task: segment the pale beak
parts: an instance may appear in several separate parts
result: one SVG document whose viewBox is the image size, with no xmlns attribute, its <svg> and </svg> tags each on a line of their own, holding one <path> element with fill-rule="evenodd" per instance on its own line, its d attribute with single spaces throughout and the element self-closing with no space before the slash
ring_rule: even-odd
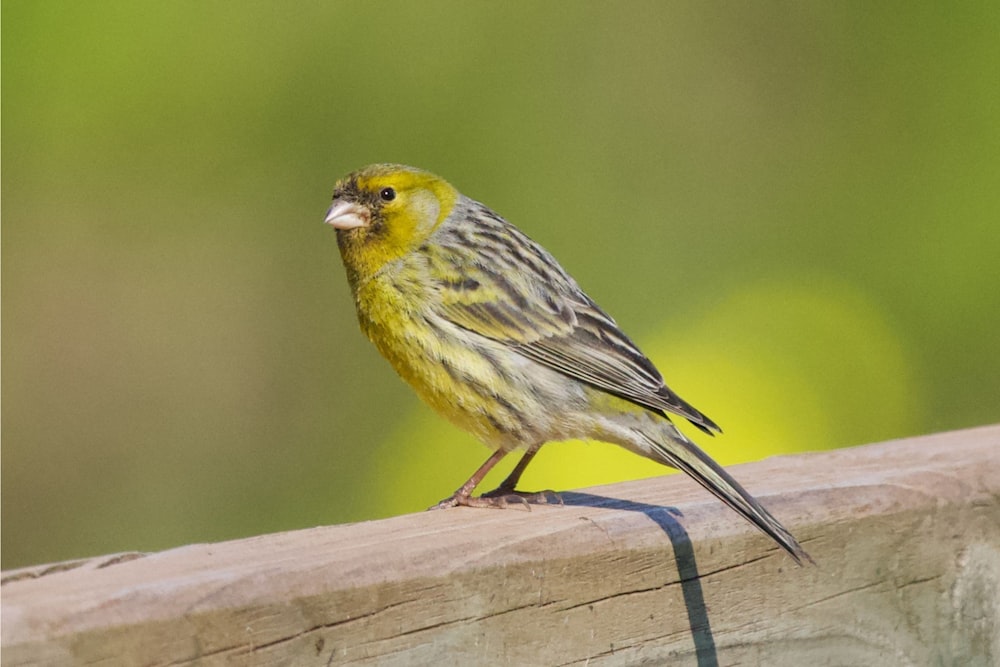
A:
<svg viewBox="0 0 1000 667">
<path fill-rule="evenodd" d="M 367 209 L 359 204 L 353 202 L 342 200 L 334 200 L 326 215 L 324 222 L 332 226 L 337 229 L 351 229 L 368 225 L 370 219 L 370 215 Z"/>
</svg>

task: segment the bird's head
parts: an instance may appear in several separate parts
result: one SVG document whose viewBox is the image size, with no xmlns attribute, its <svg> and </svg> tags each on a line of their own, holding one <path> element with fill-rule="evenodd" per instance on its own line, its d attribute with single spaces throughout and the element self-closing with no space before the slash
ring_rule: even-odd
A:
<svg viewBox="0 0 1000 667">
<path fill-rule="evenodd" d="M 369 277 L 389 262 L 399 259 L 418 248 L 451 213 L 459 194 L 448 182 L 430 173 L 403 165 L 378 164 L 365 167 L 346 176 L 337 182 L 325 222 L 335 228 L 343 260 L 352 281 Z"/>
</svg>

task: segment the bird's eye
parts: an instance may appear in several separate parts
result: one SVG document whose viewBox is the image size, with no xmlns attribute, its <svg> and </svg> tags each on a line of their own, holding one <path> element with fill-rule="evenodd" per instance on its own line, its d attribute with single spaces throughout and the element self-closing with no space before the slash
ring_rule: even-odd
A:
<svg viewBox="0 0 1000 667">
<path fill-rule="evenodd" d="M 386 187 L 381 190 L 379 194 L 380 198 L 384 201 L 388 202 L 394 200 L 396 196 L 396 191 L 390 187 Z"/>
</svg>

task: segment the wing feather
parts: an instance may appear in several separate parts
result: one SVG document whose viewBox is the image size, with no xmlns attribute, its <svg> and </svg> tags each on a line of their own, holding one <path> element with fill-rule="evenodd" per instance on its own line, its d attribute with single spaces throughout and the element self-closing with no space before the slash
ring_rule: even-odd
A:
<svg viewBox="0 0 1000 667">
<path fill-rule="evenodd" d="M 668 388 L 656 367 L 620 329 L 614 320 L 594 303 L 544 249 L 480 204 L 470 203 L 481 208 L 470 213 L 477 226 L 457 226 L 444 231 L 434 246 L 425 249 L 439 279 L 440 297 L 437 309 L 440 316 L 469 331 L 506 344 L 528 358 L 582 382 L 660 414 L 671 413 L 684 417 L 704 432 L 721 431 L 715 423 Z"/>
</svg>

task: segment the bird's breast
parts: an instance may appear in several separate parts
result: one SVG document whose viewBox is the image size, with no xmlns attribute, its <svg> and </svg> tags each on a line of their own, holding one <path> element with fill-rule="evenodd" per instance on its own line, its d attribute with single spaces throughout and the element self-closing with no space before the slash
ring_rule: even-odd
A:
<svg viewBox="0 0 1000 667">
<path fill-rule="evenodd" d="M 453 423 L 492 447 L 512 449 L 559 437 L 560 404 L 581 393 L 561 376 L 527 359 L 503 343 L 486 338 L 462 328 L 437 314 L 428 296 L 394 280 L 373 281 L 355 294 L 359 320 L 363 332 L 399 374 L 427 404 Z"/>
</svg>

